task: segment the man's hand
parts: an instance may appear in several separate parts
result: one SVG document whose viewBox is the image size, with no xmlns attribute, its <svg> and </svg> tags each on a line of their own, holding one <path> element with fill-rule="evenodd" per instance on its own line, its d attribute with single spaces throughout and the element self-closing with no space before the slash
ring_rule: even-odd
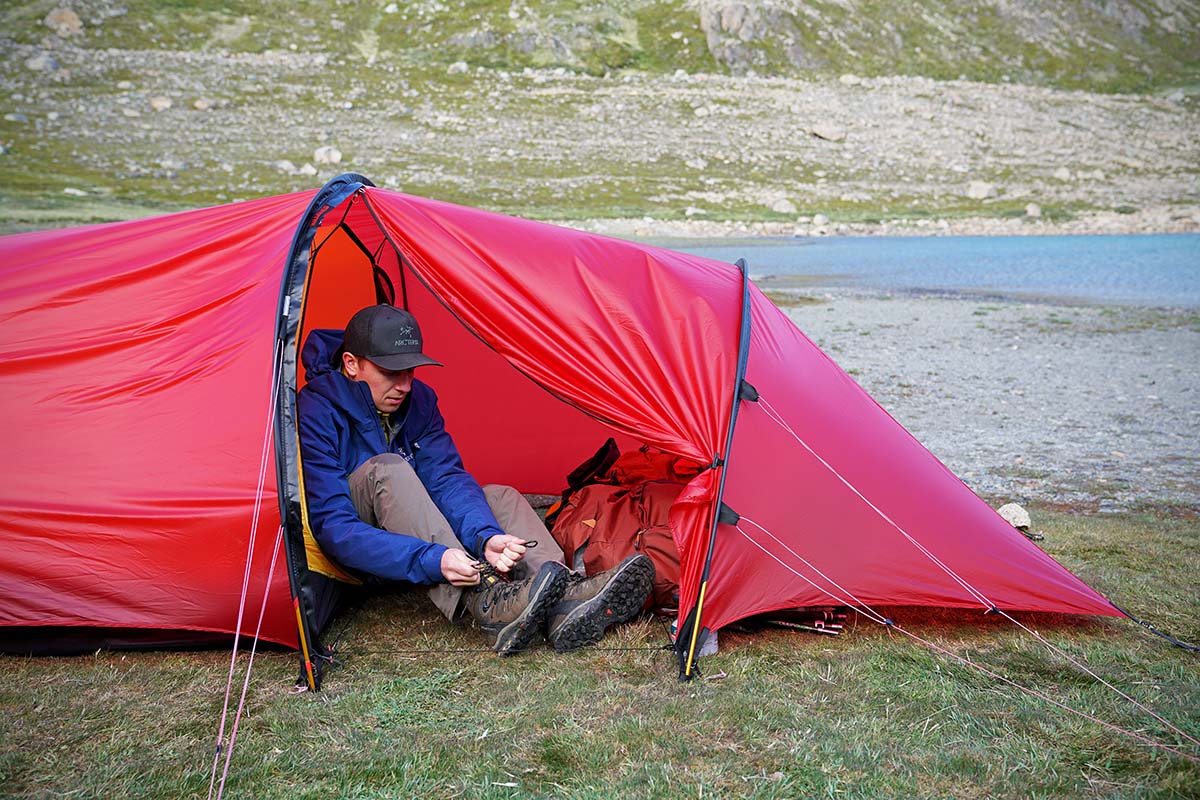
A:
<svg viewBox="0 0 1200 800">
<path fill-rule="evenodd" d="M 470 557 L 465 551 L 458 549 L 446 549 L 441 559 L 441 572 L 448 582 L 455 586 L 464 587 L 479 584 L 480 578 L 476 560 Z"/>
<path fill-rule="evenodd" d="M 522 560 L 526 551 L 526 541 L 518 537 L 506 534 L 492 536 L 487 540 L 484 551 L 485 559 L 501 573 L 506 573 L 517 563 Z"/>
</svg>

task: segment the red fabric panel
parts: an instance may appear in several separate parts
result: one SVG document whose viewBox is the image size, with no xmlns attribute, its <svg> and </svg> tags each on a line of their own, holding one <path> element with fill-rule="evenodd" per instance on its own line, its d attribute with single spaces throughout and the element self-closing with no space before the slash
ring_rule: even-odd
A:
<svg viewBox="0 0 1200 800">
<path fill-rule="evenodd" d="M 788 544 L 782 546 L 744 519 L 738 529 L 719 526 L 704 622 L 710 629 L 747 615 L 782 607 L 850 602 L 851 595 L 868 604 L 987 608 L 948 573 L 953 572 L 999 608 L 1118 616 L 1112 605 L 1005 522 L 874 401 L 767 299 L 754 289 L 753 322 L 748 379 L 820 459 L 769 419 L 762 403 L 743 402 L 737 426 L 725 496 L 728 505 Z M 948 567 L 944 570 L 900 533 L 897 525 Z M 857 493 L 836 477 L 837 472 L 856 489 Z M 838 595 L 813 587 L 805 578 Z M 770 557 L 749 540 L 765 547 Z M 818 570 L 842 588 L 836 588 Z"/>
<path fill-rule="evenodd" d="M 0 237 L 0 443 L 6 478 L 0 484 L 0 625 L 88 625 L 232 632 L 235 628 L 268 409 L 272 343 L 282 264 L 311 192 L 138 221 Z M 244 632 L 252 632 L 279 521 L 272 460 L 267 473 Z M 294 645 L 296 636 L 282 552 L 271 582 L 264 638 Z"/>
<path fill-rule="evenodd" d="M 707 465 L 722 446 L 735 367 L 740 276 L 731 265 L 620 240 L 370 188 L 368 198 L 421 279 L 488 345 L 507 361 L 558 396 L 636 440 Z M 594 428 L 583 439 L 570 435 L 580 424 L 577 413 L 501 381 L 478 350 L 465 349 L 468 335 L 415 294 L 409 296 L 423 326 L 434 358 L 453 352 L 455 369 L 424 371 L 443 399 L 449 426 L 465 452 L 469 468 L 483 475 L 521 470 L 547 453 L 570 469 L 593 451 L 603 439 Z M 511 444 L 494 450 L 491 463 L 474 442 L 497 436 L 510 437 Z M 502 390 L 479 392 L 478 376 L 466 376 L 461 364 L 469 363 Z M 459 376 L 475 380 L 475 391 L 448 388 Z M 560 491 L 565 471 L 556 465 L 550 490 Z"/>
</svg>

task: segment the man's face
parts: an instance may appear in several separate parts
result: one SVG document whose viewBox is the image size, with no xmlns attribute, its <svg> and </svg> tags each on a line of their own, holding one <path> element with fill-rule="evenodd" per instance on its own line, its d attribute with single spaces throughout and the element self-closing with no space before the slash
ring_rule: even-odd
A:
<svg viewBox="0 0 1200 800">
<path fill-rule="evenodd" d="M 385 370 L 367 359 L 344 353 L 343 358 L 345 374 L 353 380 L 368 383 L 375 406 L 379 411 L 389 414 L 397 410 L 411 391 L 414 369 L 409 369 L 397 371 Z"/>
</svg>

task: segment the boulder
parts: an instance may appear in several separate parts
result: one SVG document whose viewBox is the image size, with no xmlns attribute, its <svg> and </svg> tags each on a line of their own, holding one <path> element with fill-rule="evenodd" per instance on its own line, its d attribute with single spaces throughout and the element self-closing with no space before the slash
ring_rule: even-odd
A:
<svg viewBox="0 0 1200 800">
<path fill-rule="evenodd" d="M 60 66 L 56 59 L 50 54 L 45 52 L 41 52 L 25 60 L 24 66 L 31 71 L 36 72 L 55 72 L 59 70 Z"/>
<path fill-rule="evenodd" d="M 335 147 L 330 145 L 326 145 L 315 149 L 312 160 L 316 164 L 339 164 L 342 160 L 342 152 Z"/>
<path fill-rule="evenodd" d="M 810 129 L 810 134 L 817 138 L 833 142 L 840 142 L 845 140 L 846 136 L 846 132 L 841 128 L 835 125 L 828 123 L 823 123 L 815 126 Z"/>
<path fill-rule="evenodd" d="M 82 34 L 83 28 L 82 22 L 76 12 L 68 8 L 61 7 L 50 11 L 44 19 L 44 24 L 51 29 L 60 37 L 65 38 Z"/>
<path fill-rule="evenodd" d="M 985 181 L 973 180 L 968 184 L 967 193 L 967 198 L 981 200 L 997 196 L 997 190 L 994 184 Z"/>
<path fill-rule="evenodd" d="M 797 208 L 791 201 L 786 198 L 780 198 L 772 203 L 770 207 L 773 212 L 792 215 L 797 214 Z"/>
</svg>

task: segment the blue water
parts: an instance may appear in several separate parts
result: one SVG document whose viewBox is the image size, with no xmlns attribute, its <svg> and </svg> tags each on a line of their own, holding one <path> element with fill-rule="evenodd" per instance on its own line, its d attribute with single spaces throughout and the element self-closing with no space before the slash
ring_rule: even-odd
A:
<svg viewBox="0 0 1200 800">
<path fill-rule="evenodd" d="M 847 237 L 689 242 L 674 241 L 667 247 L 729 262 L 745 257 L 752 276 L 779 275 L 806 275 L 806 287 L 860 287 L 893 291 L 981 292 L 1019 297 L 1042 297 L 1096 303 L 1200 308 L 1200 234 L 1165 234 L 1161 235 L 1096 235 L 1005 237 Z"/>
</svg>

